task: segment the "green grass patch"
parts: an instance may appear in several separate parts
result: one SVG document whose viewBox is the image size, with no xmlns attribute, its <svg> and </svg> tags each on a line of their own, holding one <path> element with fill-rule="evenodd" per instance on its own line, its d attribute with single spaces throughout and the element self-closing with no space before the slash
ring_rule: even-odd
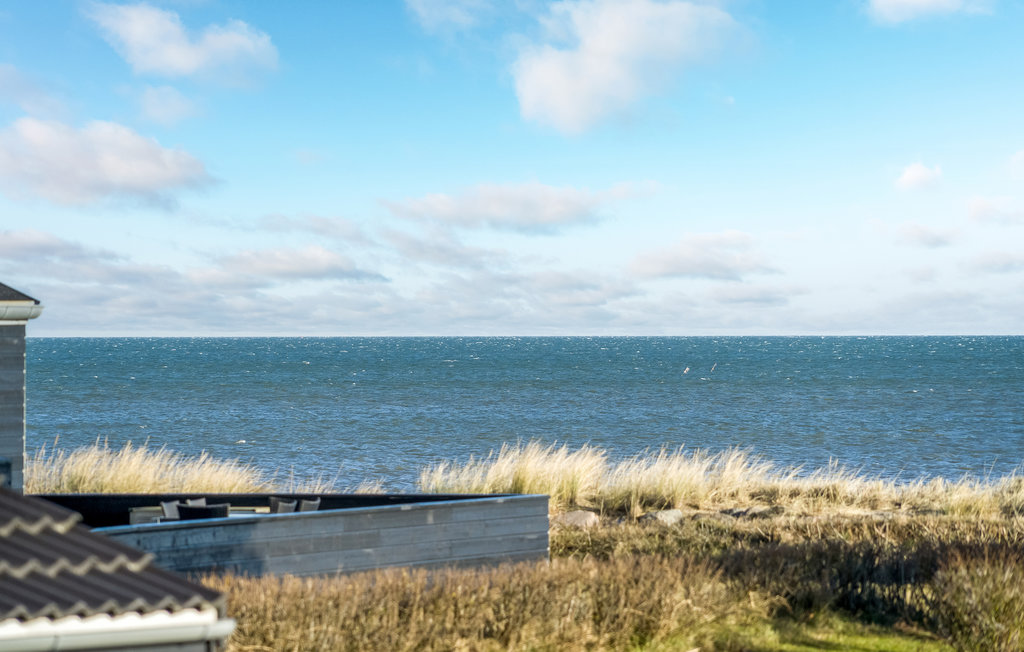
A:
<svg viewBox="0 0 1024 652">
<path fill-rule="evenodd" d="M 724 631 L 714 632 L 700 640 L 692 639 L 669 639 L 661 643 L 646 646 L 636 652 L 677 652 L 681 650 L 717 650 L 725 652 L 820 652 L 825 651 L 868 652 L 953 652 L 954 647 L 930 633 L 904 625 L 888 627 L 862 623 L 847 617 L 826 613 L 816 618 L 799 622 L 786 619 L 765 620 Z"/>
</svg>

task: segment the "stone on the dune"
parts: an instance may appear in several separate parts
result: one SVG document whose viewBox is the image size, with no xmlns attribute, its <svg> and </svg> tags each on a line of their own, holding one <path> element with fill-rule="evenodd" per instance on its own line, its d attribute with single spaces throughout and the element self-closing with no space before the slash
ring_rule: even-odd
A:
<svg viewBox="0 0 1024 652">
<path fill-rule="evenodd" d="M 772 506 L 759 506 L 751 507 L 747 512 L 747 517 L 752 518 L 767 518 L 777 516 L 782 514 L 785 512 L 785 508 L 780 505 L 776 505 Z"/>
<path fill-rule="evenodd" d="M 669 509 L 667 510 L 659 510 L 646 513 L 639 519 L 643 522 L 650 523 L 657 523 L 668 526 L 674 525 L 680 522 L 684 518 L 680 509 Z"/>
<path fill-rule="evenodd" d="M 781 515 L 786 511 L 782 505 L 766 506 L 761 505 L 748 508 L 733 508 L 723 510 L 719 513 L 738 518 L 767 518 Z"/>
<path fill-rule="evenodd" d="M 553 519 L 553 524 L 563 527 L 567 527 L 583 529 L 589 529 L 598 525 L 600 520 L 597 514 L 593 512 L 584 510 L 576 510 L 557 515 Z"/>
</svg>

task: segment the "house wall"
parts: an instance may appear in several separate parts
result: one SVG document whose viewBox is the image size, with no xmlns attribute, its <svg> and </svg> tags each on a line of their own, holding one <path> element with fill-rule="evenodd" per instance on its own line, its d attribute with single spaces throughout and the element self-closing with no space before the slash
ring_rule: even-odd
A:
<svg viewBox="0 0 1024 652">
<path fill-rule="evenodd" d="M 15 324 L 13 325 L 0 325 L 0 460 L 7 460 L 10 464 L 9 488 L 20 492 L 23 488 L 23 479 L 25 438 L 25 324 Z"/>
<path fill-rule="evenodd" d="M 156 563 L 172 571 L 187 573 L 230 572 L 256 576 L 266 574 L 323 575 L 394 566 L 473 566 L 525 560 L 544 560 L 548 558 L 548 496 L 517 495 L 285 514 L 240 516 L 218 519 L 98 528 L 93 531 L 154 554 Z"/>
</svg>

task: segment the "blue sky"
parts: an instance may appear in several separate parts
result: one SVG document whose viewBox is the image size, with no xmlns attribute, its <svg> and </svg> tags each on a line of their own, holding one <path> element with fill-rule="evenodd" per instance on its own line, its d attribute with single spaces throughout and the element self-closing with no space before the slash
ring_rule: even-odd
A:
<svg viewBox="0 0 1024 652">
<path fill-rule="evenodd" d="M 814 2 L 638 0 L 430 0 L 288 3 L 187 0 L 140 3 L 57 1 L 0 5 L 0 280 L 42 300 L 47 310 L 29 326 L 32 335 L 464 335 L 1021 334 L 1024 325 L 1024 3 L 1001 0 L 841 0 Z"/>
</svg>

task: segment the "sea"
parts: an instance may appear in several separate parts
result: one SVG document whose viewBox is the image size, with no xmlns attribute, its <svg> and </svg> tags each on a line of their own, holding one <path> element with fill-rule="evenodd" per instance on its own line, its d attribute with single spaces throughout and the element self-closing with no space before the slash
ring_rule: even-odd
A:
<svg viewBox="0 0 1024 652">
<path fill-rule="evenodd" d="M 103 441 L 116 448 L 128 442 L 195 456 L 202 452 L 251 464 L 280 480 L 322 478 L 344 488 L 378 480 L 387 491 L 413 491 L 422 468 L 441 462 L 480 458 L 504 445 L 536 440 L 575 448 L 585 445 L 603 448 L 614 461 L 665 449 L 716 452 L 740 448 L 779 467 L 807 473 L 832 465 L 897 482 L 939 477 L 994 479 L 1020 471 L 1024 456 L 1024 337 L 955 337 L 373 337 L 193 338 L 29 338 L 27 342 L 27 449 L 30 456 L 41 447 L 71 449 Z"/>
</svg>

